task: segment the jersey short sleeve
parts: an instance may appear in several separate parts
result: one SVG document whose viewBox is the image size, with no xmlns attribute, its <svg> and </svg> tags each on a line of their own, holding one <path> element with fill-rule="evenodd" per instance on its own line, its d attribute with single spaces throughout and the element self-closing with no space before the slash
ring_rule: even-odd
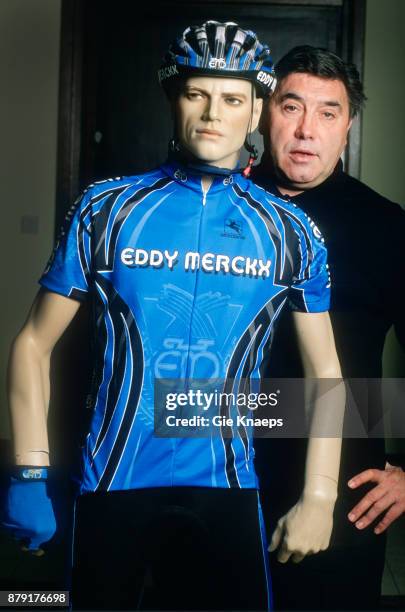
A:
<svg viewBox="0 0 405 612">
<path fill-rule="evenodd" d="M 44 272 L 39 280 L 40 285 L 53 292 L 81 301 L 86 299 L 89 289 L 91 262 L 91 235 L 89 193 L 87 189 L 69 209 L 67 213 L 57 241 Z"/>
<path fill-rule="evenodd" d="M 294 214 L 290 217 L 297 239 L 297 250 L 295 254 L 295 261 L 293 278 L 288 297 L 288 303 L 291 310 L 305 312 L 323 312 L 328 310 L 330 305 L 330 290 L 331 284 L 327 256 L 327 250 L 321 232 L 312 220 L 298 207 L 294 207 Z"/>
</svg>

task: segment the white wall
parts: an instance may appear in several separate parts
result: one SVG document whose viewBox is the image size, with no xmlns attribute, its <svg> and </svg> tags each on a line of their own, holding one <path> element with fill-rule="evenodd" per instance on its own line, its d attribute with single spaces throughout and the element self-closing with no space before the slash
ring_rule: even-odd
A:
<svg viewBox="0 0 405 612">
<path fill-rule="evenodd" d="M 405 126 L 404 104 L 405 88 L 405 0 L 367 0 L 364 83 L 368 100 L 363 118 L 361 179 L 365 182 L 394 201 L 405 204 L 405 183 L 404 160 Z"/>
<path fill-rule="evenodd" d="M 2 227 L 0 245 L 2 271 L 0 276 L 2 302 L 0 324 L 0 438 L 8 437 L 8 419 L 6 415 L 5 385 L 6 365 L 10 342 L 23 322 L 30 304 L 37 290 L 37 280 L 52 248 L 54 218 L 56 163 L 57 111 L 60 21 L 61 0 L 0 0 L 0 81 L 1 85 L 0 106 L 1 132 L 0 162 L 1 208 Z M 38 217 L 38 233 L 21 233 L 20 225 L 22 216 Z"/>
<path fill-rule="evenodd" d="M 364 83 L 368 100 L 363 118 L 361 180 L 392 200 L 405 205 L 405 169 L 404 164 L 405 118 L 403 109 L 405 94 L 405 2 L 401 0 L 367 0 Z M 385 376 L 396 377 L 405 377 L 405 358 L 404 353 L 391 329 L 385 346 L 383 363 Z M 405 452 L 405 440 L 386 440 L 387 450 L 393 452 Z"/>
</svg>

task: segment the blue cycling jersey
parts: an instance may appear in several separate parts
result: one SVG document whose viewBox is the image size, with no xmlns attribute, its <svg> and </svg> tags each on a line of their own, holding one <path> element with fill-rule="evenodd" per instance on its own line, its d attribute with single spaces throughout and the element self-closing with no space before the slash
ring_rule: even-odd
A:
<svg viewBox="0 0 405 612">
<path fill-rule="evenodd" d="M 91 185 L 69 211 L 66 224 L 40 283 L 48 290 L 79 300 L 90 298 L 93 302 L 95 346 L 91 423 L 82 455 L 81 492 L 167 486 L 256 487 L 252 441 L 238 438 L 158 438 L 153 434 L 154 378 L 234 379 L 238 377 L 260 379 L 263 375 L 263 361 L 268 352 L 276 320 L 284 305 L 305 312 L 326 311 L 329 304 L 329 281 L 323 240 L 316 226 L 299 208 L 272 195 L 236 173 L 225 178 L 216 176 L 207 192 L 203 191 L 201 176 L 176 163 L 168 163 L 155 170 L 138 176 L 111 179 Z"/>
</svg>

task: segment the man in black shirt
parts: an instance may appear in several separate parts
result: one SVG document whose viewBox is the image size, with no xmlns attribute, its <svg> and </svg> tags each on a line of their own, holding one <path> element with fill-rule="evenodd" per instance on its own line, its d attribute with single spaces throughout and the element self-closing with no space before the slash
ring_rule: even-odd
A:
<svg viewBox="0 0 405 612">
<path fill-rule="evenodd" d="M 265 152 L 260 164 L 254 169 L 253 180 L 272 192 L 296 203 L 314 220 L 324 236 L 328 249 L 332 283 L 331 316 L 343 376 L 353 378 L 380 378 L 382 374 L 382 355 L 386 334 L 393 324 L 400 344 L 405 347 L 404 293 L 405 261 L 403 246 L 405 235 L 405 215 L 401 208 L 344 172 L 340 157 L 346 144 L 348 131 L 365 98 L 357 70 L 330 52 L 308 46 L 295 47 L 281 59 L 276 68 L 278 86 L 263 114 L 261 130 L 265 141 Z M 331 545 L 328 550 L 296 564 L 281 564 L 271 555 L 275 604 L 277 609 L 378 609 L 384 563 L 385 529 L 405 511 L 405 471 L 386 463 L 383 439 L 348 439 L 343 440 L 341 472 Z M 267 527 L 271 532 L 294 501 L 302 483 L 306 440 L 258 440 L 256 444 L 257 464 Z M 303 375 L 294 348 L 294 338 L 282 319 L 274 341 L 278 362 L 268 375 L 290 377 Z M 378 399 L 370 394 L 369 417 L 379 419 L 381 408 Z M 282 465 L 282 471 L 268 470 L 267 465 Z"/>
</svg>

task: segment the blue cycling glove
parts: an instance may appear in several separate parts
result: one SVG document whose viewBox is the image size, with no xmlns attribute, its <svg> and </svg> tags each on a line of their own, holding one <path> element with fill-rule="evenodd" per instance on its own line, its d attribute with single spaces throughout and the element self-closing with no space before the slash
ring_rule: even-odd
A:
<svg viewBox="0 0 405 612">
<path fill-rule="evenodd" d="M 5 498 L 4 509 L 1 525 L 18 540 L 23 540 L 29 550 L 35 551 L 44 543 L 51 539 L 56 531 L 56 522 L 52 503 L 47 490 L 48 467 L 16 466 L 13 471 Z"/>
</svg>

